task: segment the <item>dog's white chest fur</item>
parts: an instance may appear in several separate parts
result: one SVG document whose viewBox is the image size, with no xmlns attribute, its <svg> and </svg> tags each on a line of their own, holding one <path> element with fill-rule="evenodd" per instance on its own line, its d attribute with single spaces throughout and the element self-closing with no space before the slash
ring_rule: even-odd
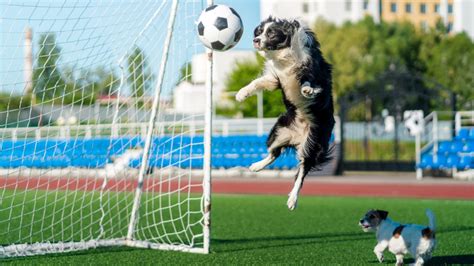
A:
<svg viewBox="0 0 474 266">
<path fill-rule="evenodd" d="M 300 92 L 301 86 L 297 77 L 294 70 L 296 66 L 300 63 L 290 49 L 282 49 L 282 50 L 267 52 L 268 58 L 271 59 L 267 61 L 267 71 L 270 71 L 278 79 L 287 99 L 298 108 L 305 108 L 306 99 L 304 97 Z"/>
</svg>

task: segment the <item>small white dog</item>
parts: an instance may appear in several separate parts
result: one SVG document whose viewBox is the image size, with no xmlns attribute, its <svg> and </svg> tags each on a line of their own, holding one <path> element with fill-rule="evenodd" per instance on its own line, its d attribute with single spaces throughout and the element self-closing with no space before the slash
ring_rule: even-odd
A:
<svg viewBox="0 0 474 266">
<path fill-rule="evenodd" d="M 389 251 L 396 256 L 396 265 L 403 265 L 403 256 L 408 253 L 414 257 L 415 261 L 415 265 L 423 265 L 425 261 L 430 259 L 436 243 L 435 238 L 435 216 L 429 208 L 426 212 L 429 222 L 429 226 L 410 224 L 401 224 L 388 218 L 388 212 L 381 210 L 369 210 L 359 222 L 364 232 L 376 232 L 376 236 L 378 243 L 375 247 L 374 251 L 379 261 L 383 262 L 384 258 L 383 253 L 388 246 Z"/>
</svg>

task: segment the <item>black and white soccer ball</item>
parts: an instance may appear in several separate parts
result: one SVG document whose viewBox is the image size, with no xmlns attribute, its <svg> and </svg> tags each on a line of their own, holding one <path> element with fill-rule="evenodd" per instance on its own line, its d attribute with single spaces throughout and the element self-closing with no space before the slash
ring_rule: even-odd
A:
<svg viewBox="0 0 474 266">
<path fill-rule="evenodd" d="M 209 48 L 214 50 L 223 51 L 230 49 L 236 45 L 240 39 L 243 33 L 243 26 L 242 21 L 238 13 L 232 8 L 225 5 L 213 5 L 206 8 L 201 14 L 197 23 L 197 29 L 199 38 L 204 45 Z"/>
</svg>

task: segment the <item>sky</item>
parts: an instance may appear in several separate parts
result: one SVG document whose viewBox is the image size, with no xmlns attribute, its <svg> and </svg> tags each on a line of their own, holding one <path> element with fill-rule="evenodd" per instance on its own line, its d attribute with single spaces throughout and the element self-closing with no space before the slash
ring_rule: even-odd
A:
<svg viewBox="0 0 474 266">
<path fill-rule="evenodd" d="M 23 74 L 23 57 L 24 30 L 27 25 L 33 29 L 33 53 L 36 54 L 39 48 L 38 41 L 41 32 L 55 32 L 61 51 L 62 59 L 61 63 L 65 66 L 85 69 L 94 67 L 101 63 L 110 64 L 114 63 L 129 49 L 128 45 L 136 38 L 162 2 L 151 0 L 142 0 L 138 1 L 124 0 L 87 1 L 79 0 L 18 0 L 12 1 L 0 0 L 0 92 L 22 93 L 24 87 Z M 234 8 L 241 16 L 244 26 L 244 33 L 238 45 L 232 49 L 243 50 L 253 50 L 252 44 L 253 30 L 260 20 L 259 0 L 215 0 L 214 4 L 225 4 Z M 166 18 L 166 13 L 160 15 L 137 42 L 152 62 L 159 61 L 166 29 L 166 19 L 161 19 L 161 15 Z M 176 36 L 174 45 L 179 48 L 183 46 L 182 42 L 194 43 L 196 39 L 194 22 L 207 1 L 190 0 L 192 1 L 180 0 L 186 8 L 192 9 L 193 15 L 177 17 L 178 29 L 187 29 L 185 33 Z M 186 51 L 182 51 L 174 57 L 177 62 L 175 68 L 194 53 L 203 51 L 203 47 L 199 43 Z"/>
</svg>

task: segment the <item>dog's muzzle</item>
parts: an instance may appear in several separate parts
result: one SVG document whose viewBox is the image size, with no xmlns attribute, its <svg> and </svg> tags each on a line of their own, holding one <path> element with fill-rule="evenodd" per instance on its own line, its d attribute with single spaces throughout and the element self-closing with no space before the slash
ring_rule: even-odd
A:
<svg viewBox="0 0 474 266">
<path fill-rule="evenodd" d="M 259 49 L 261 49 L 261 39 L 257 37 L 253 39 L 253 44 L 254 48 Z"/>
</svg>

